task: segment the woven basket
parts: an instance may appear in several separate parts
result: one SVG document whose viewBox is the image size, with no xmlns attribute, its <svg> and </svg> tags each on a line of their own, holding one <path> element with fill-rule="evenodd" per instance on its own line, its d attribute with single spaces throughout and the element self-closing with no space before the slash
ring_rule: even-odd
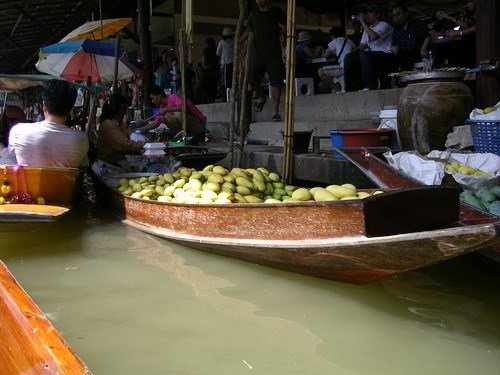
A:
<svg viewBox="0 0 500 375">
<path fill-rule="evenodd" d="M 466 120 L 467 124 L 470 125 L 473 141 L 475 152 L 484 153 L 492 153 L 500 156 L 500 120 Z"/>
</svg>

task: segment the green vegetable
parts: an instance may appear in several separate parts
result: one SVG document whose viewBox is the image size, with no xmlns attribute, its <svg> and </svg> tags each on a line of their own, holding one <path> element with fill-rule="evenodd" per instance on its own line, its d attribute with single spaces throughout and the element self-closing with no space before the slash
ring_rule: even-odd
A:
<svg viewBox="0 0 500 375">
<path fill-rule="evenodd" d="M 494 215 L 499 216 L 500 216 L 500 201 L 496 201 L 492 203 L 491 204 L 488 209 L 489 212 Z"/>
<path fill-rule="evenodd" d="M 481 210 L 486 211 L 486 208 L 479 198 L 473 195 L 468 195 L 463 198 L 463 202 L 469 205 L 477 208 Z"/>
<path fill-rule="evenodd" d="M 496 186 L 492 188 L 491 187 L 490 192 L 491 194 L 496 195 L 494 196 L 498 199 L 500 199 L 500 186 Z"/>
<path fill-rule="evenodd" d="M 484 188 L 480 188 L 475 194 L 483 203 L 491 203 L 495 201 L 496 199 L 496 197 L 492 194 L 490 192 L 486 187 L 482 187 Z"/>
</svg>

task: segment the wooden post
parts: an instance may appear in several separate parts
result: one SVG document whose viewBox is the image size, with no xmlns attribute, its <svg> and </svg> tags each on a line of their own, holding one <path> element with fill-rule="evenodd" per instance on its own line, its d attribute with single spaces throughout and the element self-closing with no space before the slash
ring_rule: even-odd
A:
<svg viewBox="0 0 500 375">
<path fill-rule="evenodd" d="M 286 68 L 285 112 L 284 144 L 283 153 L 283 166 L 282 170 L 283 180 L 286 183 L 290 184 L 293 177 L 293 159 L 294 155 L 293 148 L 294 122 L 295 92 L 294 88 L 295 78 L 295 7 L 295 0 L 288 0 L 287 13 L 287 40 L 286 49 L 287 53 Z"/>
<path fill-rule="evenodd" d="M 187 130 L 187 106 L 186 101 L 187 101 L 185 88 L 186 89 L 186 72 L 185 49 L 185 37 L 183 28 L 181 27 L 179 30 L 179 57 L 181 81 L 181 96 L 182 100 L 181 109 L 181 119 L 182 129 L 185 133 Z"/>
<path fill-rule="evenodd" d="M 491 60 L 500 57 L 500 22 L 500 3 L 496 0 L 482 0 L 476 2 L 476 63 L 482 60 Z M 491 73 L 477 74 L 476 89 L 476 106 L 483 108 L 491 106 L 497 103 L 500 98 L 500 73 L 498 70 Z"/>
<path fill-rule="evenodd" d="M 232 82 L 230 103 L 229 124 L 229 142 L 230 146 L 229 155 L 229 164 L 232 169 L 234 161 L 234 134 L 235 122 L 236 106 L 237 102 L 236 93 L 246 91 L 248 87 L 239 87 L 240 59 L 240 55 L 238 48 L 242 32 L 243 24 L 247 14 L 246 9 L 248 4 L 247 0 L 238 0 L 239 10 L 239 16 L 235 34 L 234 45 L 234 54 L 233 67 Z M 247 48 L 247 55 L 250 55 L 251 51 Z M 240 99 L 240 105 L 243 106 L 245 105 Z"/>
<path fill-rule="evenodd" d="M 247 53 L 245 59 L 245 68 L 241 92 L 240 100 L 240 104 L 239 133 L 239 140 L 240 138 L 237 166 L 241 167 L 243 163 L 244 147 L 246 135 L 247 125 L 247 113 L 246 115 L 247 107 L 246 102 L 247 102 L 249 78 L 249 71 L 251 54 L 249 52 L 253 47 L 253 40 L 254 34 L 250 33 L 248 37 L 247 44 Z"/>
<path fill-rule="evenodd" d="M 151 88 L 153 84 L 153 75 L 154 77 L 151 44 L 150 22 L 149 9 L 150 0 L 138 0 L 138 10 L 139 34 L 141 53 L 144 66 L 142 106 L 143 110 L 143 114 L 145 117 L 149 117 L 151 106 L 149 97 L 150 97 Z"/>
</svg>

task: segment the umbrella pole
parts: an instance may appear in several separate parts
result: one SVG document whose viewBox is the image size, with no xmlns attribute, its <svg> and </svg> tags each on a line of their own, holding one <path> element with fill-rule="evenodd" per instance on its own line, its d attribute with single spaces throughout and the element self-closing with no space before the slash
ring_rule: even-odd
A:
<svg viewBox="0 0 500 375">
<path fill-rule="evenodd" d="M 89 75 L 87 78 L 86 85 L 86 89 L 83 112 L 82 119 L 84 119 L 88 116 L 89 116 L 90 109 L 91 93 L 91 78 Z M 88 125 L 90 121 L 90 118 L 87 118 L 87 122 L 84 130 L 88 132 Z"/>
<path fill-rule="evenodd" d="M 287 53 L 286 66 L 286 79 L 285 102 L 285 122 L 284 137 L 283 160 L 283 180 L 290 185 L 293 177 L 293 148 L 294 118 L 295 96 L 294 90 L 295 72 L 295 52 L 294 48 L 295 34 L 295 0 L 288 0 L 287 11 L 287 42 L 286 49 Z"/>
<path fill-rule="evenodd" d="M 118 73 L 119 59 L 121 40 L 121 35 L 122 34 L 118 33 L 115 42 L 115 47 L 114 66 L 114 70 L 113 89 L 113 93 L 116 94 L 118 89 Z"/>
</svg>

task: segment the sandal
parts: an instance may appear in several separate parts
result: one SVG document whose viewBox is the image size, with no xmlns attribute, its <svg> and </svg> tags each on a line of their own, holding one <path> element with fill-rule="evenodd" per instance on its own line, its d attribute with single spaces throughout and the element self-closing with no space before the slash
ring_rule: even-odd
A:
<svg viewBox="0 0 500 375">
<path fill-rule="evenodd" d="M 274 122 L 278 122 L 282 121 L 280 114 L 275 114 L 277 115 L 273 115 L 272 120 Z"/>
<path fill-rule="evenodd" d="M 265 98 L 263 101 L 256 101 L 255 105 L 254 106 L 255 111 L 257 112 L 261 112 L 266 102 Z"/>
</svg>

